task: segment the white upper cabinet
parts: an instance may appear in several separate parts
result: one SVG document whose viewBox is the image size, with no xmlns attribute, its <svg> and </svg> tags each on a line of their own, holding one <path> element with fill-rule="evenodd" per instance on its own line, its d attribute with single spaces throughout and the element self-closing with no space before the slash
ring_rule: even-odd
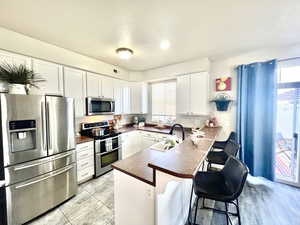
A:
<svg viewBox="0 0 300 225">
<path fill-rule="evenodd" d="M 11 52 L 0 51 L 0 64 L 5 64 L 14 65 L 18 66 L 22 64 L 25 65 L 26 65 L 26 67 L 31 69 L 31 58 L 29 57 L 24 56 L 16 54 L 10 53 Z"/>
<path fill-rule="evenodd" d="M 142 90 L 139 84 L 140 83 L 132 83 L 131 86 L 131 113 L 133 114 L 137 114 L 142 113 L 142 99 L 141 94 L 142 96 Z"/>
<path fill-rule="evenodd" d="M 116 79 L 114 81 L 114 92 L 115 108 L 115 114 L 120 115 L 118 114 L 123 114 L 123 89 L 125 85 L 124 86 L 124 81 Z"/>
<path fill-rule="evenodd" d="M 87 83 L 87 96 L 90 97 L 97 97 L 101 96 L 101 76 L 93 73 L 88 72 L 87 75 L 86 79 Z"/>
<path fill-rule="evenodd" d="M 84 71 L 71 68 L 67 67 L 64 67 L 64 95 L 67 97 L 71 97 L 75 99 L 75 116 L 78 117 L 83 117 L 85 114 L 85 96 L 86 76 L 86 72 Z"/>
<path fill-rule="evenodd" d="M 191 82 L 190 89 L 191 93 L 190 104 L 190 110 L 193 116 L 194 115 L 208 115 L 209 113 L 208 100 L 209 86 L 208 73 L 204 72 L 200 73 L 194 74 L 191 75 Z"/>
<path fill-rule="evenodd" d="M 177 113 L 180 114 L 199 116 L 200 115 L 208 115 L 209 112 L 208 101 L 209 84 L 208 81 L 208 73 L 204 72 L 196 73 L 188 75 L 179 76 L 177 79 Z"/>
<path fill-rule="evenodd" d="M 148 97 L 149 85 L 147 83 L 143 83 L 141 84 L 142 88 L 142 113 L 144 114 L 148 113 Z"/>
<path fill-rule="evenodd" d="M 143 83 L 137 83 L 135 82 L 131 84 L 131 113 L 134 114 L 142 114 L 147 113 L 147 108 L 148 100 L 147 96 L 148 91 L 147 84 Z"/>
<path fill-rule="evenodd" d="M 102 92 L 101 96 L 104 98 L 113 98 L 114 96 L 113 87 L 114 89 L 114 80 L 113 78 L 101 76 L 102 83 L 101 90 L 102 88 Z"/>
<path fill-rule="evenodd" d="M 33 88 L 31 90 L 31 94 L 46 94 L 63 95 L 63 68 L 62 66 L 57 64 L 44 61 L 35 59 L 33 59 L 32 62 L 33 71 L 36 73 L 42 78 L 46 80 L 45 82 L 38 83 L 39 89 Z"/>
<path fill-rule="evenodd" d="M 130 114 L 131 112 L 131 83 L 127 81 L 124 81 L 123 86 L 123 114 Z"/>
<path fill-rule="evenodd" d="M 189 114 L 190 110 L 190 75 L 185 75 L 177 77 L 177 86 L 176 94 L 177 104 L 176 102 L 177 108 L 177 113 L 180 114 Z"/>
</svg>

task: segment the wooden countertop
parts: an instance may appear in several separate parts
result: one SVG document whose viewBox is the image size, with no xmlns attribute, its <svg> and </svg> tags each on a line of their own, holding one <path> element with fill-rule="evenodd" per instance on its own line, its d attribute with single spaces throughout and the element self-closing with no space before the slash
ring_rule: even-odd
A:
<svg viewBox="0 0 300 225">
<path fill-rule="evenodd" d="M 146 131 L 158 133 L 169 134 L 170 130 L 169 128 L 160 129 L 156 128 L 153 126 L 146 126 L 138 128 L 136 128 L 133 126 L 128 126 L 118 129 L 119 132 L 124 133 L 136 130 Z"/>
<path fill-rule="evenodd" d="M 132 126 L 126 126 L 117 130 L 119 132 L 124 133 L 136 130 L 152 132 L 157 133 L 165 134 L 169 134 L 171 128 L 169 127 L 168 127 L 161 129 L 154 127 L 156 126 L 151 125 L 147 125 L 143 127 L 137 128 L 136 128 L 131 125 Z M 185 130 L 185 134 L 187 135 L 191 134 L 191 128 L 184 128 Z M 177 126 L 174 130 L 175 134 L 178 132 L 180 134 L 181 131 L 180 131 Z"/>
<path fill-rule="evenodd" d="M 94 139 L 86 136 L 76 136 L 76 144 L 79 144 L 87 142 L 94 141 Z"/>
<path fill-rule="evenodd" d="M 112 165 L 113 168 L 123 172 L 136 178 L 151 185 L 155 186 L 155 171 L 158 170 L 166 173 L 171 175 L 183 178 L 192 178 L 205 158 L 221 128 L 203 128 L 202 130 L 206 134 L 199 145 L 194 145 L 189 137 L 182 143 L 178 145 L 174 148 L 168 151 L 164 152 L 159 151 L 150 149 L 146 149 L 130 157 L 123 160 L 117 162 Z"/>
</svg>

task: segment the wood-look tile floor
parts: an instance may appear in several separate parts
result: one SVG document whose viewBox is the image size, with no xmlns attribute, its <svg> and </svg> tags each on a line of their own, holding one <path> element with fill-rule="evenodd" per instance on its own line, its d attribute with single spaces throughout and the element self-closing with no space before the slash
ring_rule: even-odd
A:
<svg viewBox="0 0 300 225">
<path fill-rule="evenodd" d="M 91 180 L 79 186 L 78 193 L 77 195 L 65 203 L 58 207 L 50 211 L 44 215 L 26 224 L 27 225 L 114 225 L 114 217 L 113 206 L 114 202 L 113 183 L 113 174 L 114 173 L 110 172 L 96 179 Z"/>
<path fill-rule="evenodd" d="M 281 184 L 268 181 L 262 178 L 256 178 L 249 176 L 243 191 L 240 197 L 240 206 L 242 221 L 242 225 L 300 225 L 300 189 Z M 112 171 L 100 177 L 89 181 L 79 186 L 78 194 L 74 197 L 65 203 L 31 222 L 25 225 L 114 225 L 113 176 Z M 206 225 L 226 225 L 225 215 L 206 210 L 200 209 L 197 216 L 197 224 Z M 206 205 L 211 207 L 224 208 L 223 204 L 212 201 L 206 200 Z M 232 217 L 232 225 L 238 225 L 237 218 Z"/>
<path fill-rule="evenodd" d="M 286 185 L 269 181 L 263 178 L 249 176 L 243 190 L 239 198 L 239 202 L 241 215 L 241 225 L 300 225 L 300 189 Z M 199 200 L 198 213 L 196 223 L 202 225 L 226 225 L 226 218 L 224 214 L 210 211 L 212 210 L 201 209 L 202 200 Z M 224 203 L 207 200 L 205 201 L 206 206 L 218 208 L 224 210 Z M 232 225 L 237 225 L 238 223 L 237 217 L 231 216 Z M 235 213 L 235 208 L 230 206 L 229 210 Z M 193 214 L 195 207 L 194 205 Z"/>
</svg>

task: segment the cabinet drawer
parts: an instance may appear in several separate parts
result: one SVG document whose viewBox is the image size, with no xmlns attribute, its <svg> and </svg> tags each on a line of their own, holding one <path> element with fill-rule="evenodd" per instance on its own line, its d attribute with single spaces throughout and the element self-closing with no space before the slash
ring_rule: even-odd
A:
<svg viewBox="0 0 300 225">
<path fill-rule="evenodd" d="M 77 176 L 78 183 L 82 182 L 86 180 L 94 175 L 94 167 L 88 167 L 80 171 L 78 171 Z"/>
<path fill-rule="evenodd" d="M 92 141 L 84 143 L 82 143 L 77 145 L 76 147 L 76 151 L 78 152 L 93 148 L 94 148 L 94 142 Z"/>
<path fill-rule="evenodd" d="M 80 171 L 88 167 L 94 167 L 94 157 L 92 156 L 93 157 L 88 157 L 77 161 L 77 170 Z"/>
<path fill-rule="evenodd" d="M 94 156 L 94 150 L 93 148 L 91 149 L 85 149 L 87 150 L 77 152 L 77 161 L 79 161 L 85 158 L 92 157 Z"/>
</svg>

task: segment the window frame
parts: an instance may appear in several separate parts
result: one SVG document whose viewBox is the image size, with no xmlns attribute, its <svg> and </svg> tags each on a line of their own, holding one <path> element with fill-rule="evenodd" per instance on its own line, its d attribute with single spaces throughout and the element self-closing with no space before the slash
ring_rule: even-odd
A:
<svg viewBox="0 0 300 225">
<path fill-rule="evenodd" d="M 150 115 L 151 119 L 151 123 L 158 124 L 156 123 L 170 124 L 174 123 L 176 120 L 177 112 L 176 114 L 177 100 L 177 86 L 177 79 L 171 79 L 167 80 L 159 81 L 151 83 L 151 99 L 150 97 L 151 105 L 151 111 Z M 165 84 L 170 83 L 174 83 L 175 85 L 175 112 L 173 115 L 165 114 L 167 113 L 161 114 L 157 113 L 153 113 L 153 84 L 158 84 L 156 83 L 161 83 Z M 166 105 L 165 101 L 166 97 L 166 94 L 164 93 L 164 112 L 166 112 Z M 154 119 L 156 117 L 166 117 L 163 119 L 158 119 L 160 120 Z M 164 92 L 165 92 L 165 86 L 164 88 Z"/>
</svg>

